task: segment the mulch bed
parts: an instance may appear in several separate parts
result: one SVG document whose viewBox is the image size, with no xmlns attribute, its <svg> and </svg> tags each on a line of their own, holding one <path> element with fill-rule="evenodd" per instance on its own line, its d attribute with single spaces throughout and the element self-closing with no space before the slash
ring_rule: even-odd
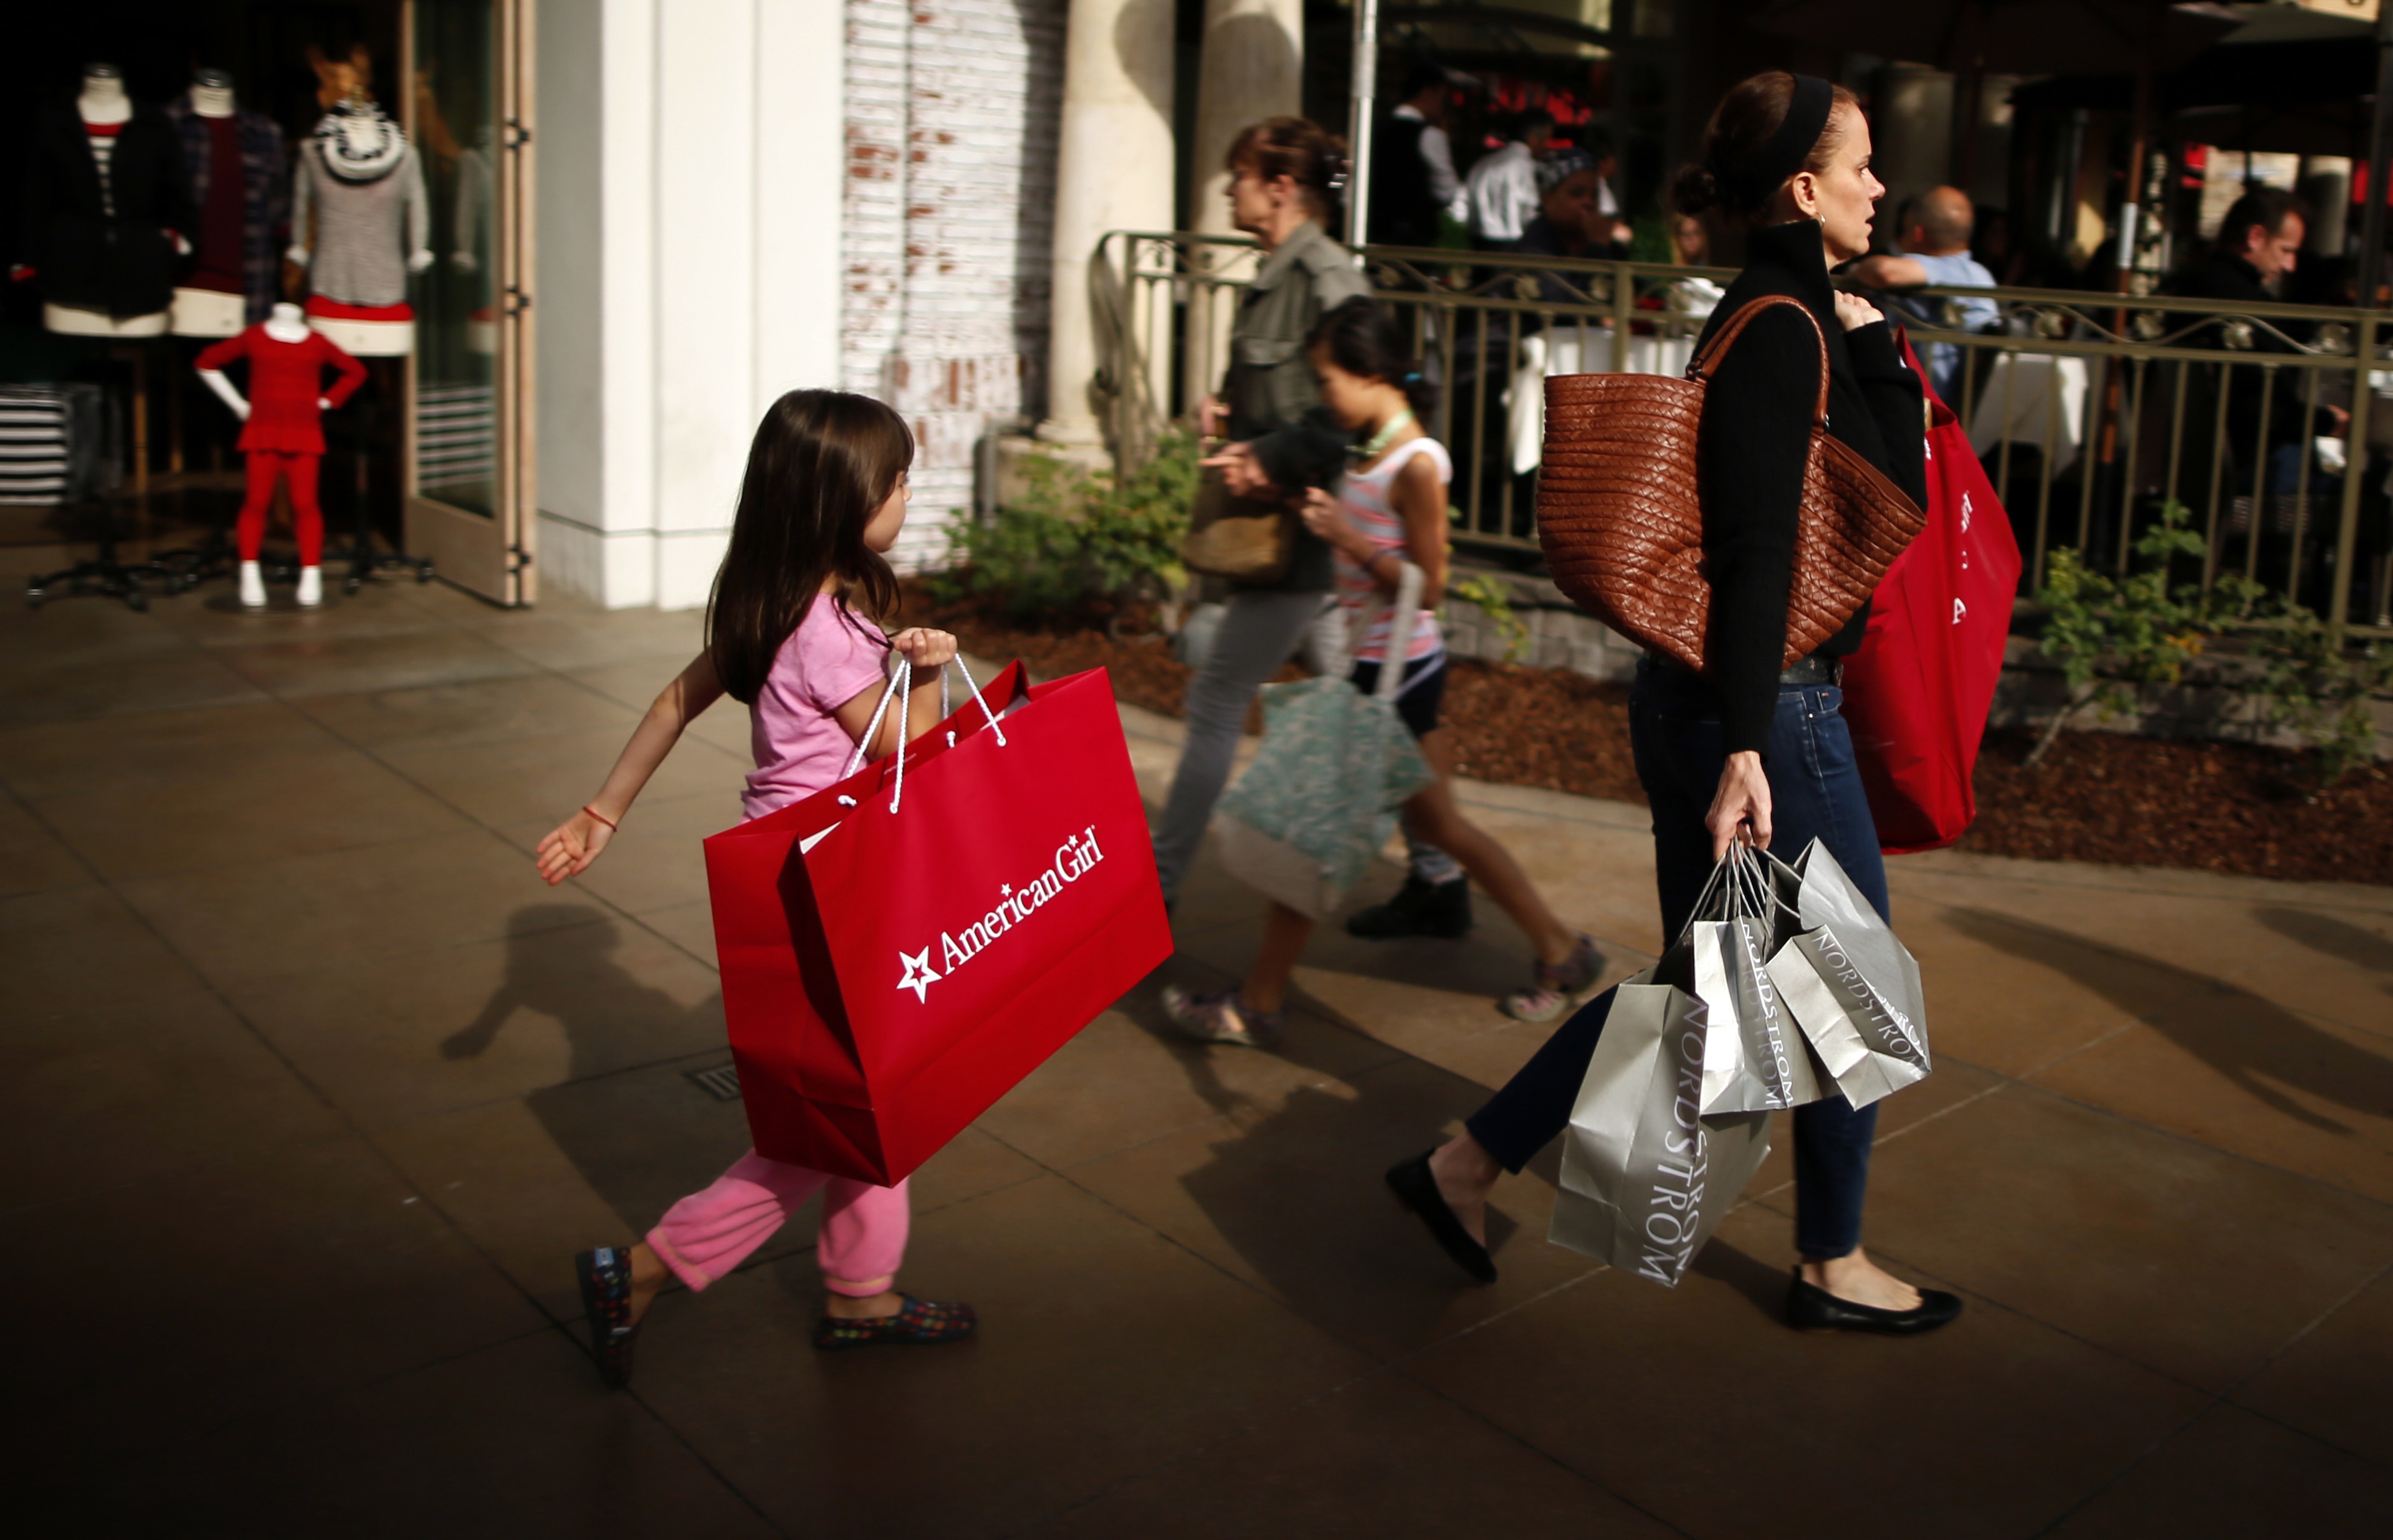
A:
<svg viewBox="0 0 2393 1540">
<path fill-rule="evenodd" d="M 2321 791 L 2308 754 L 2245 743 L 2139 737 L 2106 732 L 2063 732 L 2036 768 L 2020 763 L 2033 739 L 2027 729 L 1996 729 L 1984 742 L 1975 777 L 1979 818 L 1959 848 L 2014 856 L 2179 867 L 2298 881 L 2345 881 L 2393 884 L 2393 777 L 2383 764 L 2351 771 L 2336 787 Z"/>
<path fill-rule="evenodd" d="M 1958 848 L 2010 856 L 2185 868 L 2298 881 L 2347 881 L 2393 884 L 2393 775 L 2383 765 L 2354 771 L 2334 789 L 2319 791 L 2308 755 L 2252 744 L 2150 738 L 2101 732 L 2064 733 L 2034 769 L 2021 764 L 2033 736 L 2023 728 L 1991 732 L 1976 770 L 1978 820 Z M 1644 803 L 1629 751 L 1626 685 L 1553 671 L 1457 659 L 1443 710 L 1462 773 L 1480 779 Z M 908 618 L 952 630 L 977 656 L 1021 659 L 1042 676 L 1108 667 L 1119 699 L 1166 714 L 1179 716 L 1188 672 L 1159 635 L 1141 633 L 1141 617 L 1124 617 L 1112 635 L 1102 615 L 1072 617 L 1052 629 L 1024 625 L 969 604 L 941 606 L 909 582 Z"/>
</svg>

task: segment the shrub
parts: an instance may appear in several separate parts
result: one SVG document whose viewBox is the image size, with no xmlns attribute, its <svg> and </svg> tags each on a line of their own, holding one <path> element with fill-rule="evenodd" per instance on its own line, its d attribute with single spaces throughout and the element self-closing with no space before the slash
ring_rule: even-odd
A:
<svg viewBox="0 0 2393 1540">
<path fill-rule="evenodd" d="M 2086 568 L 2074 549 L 2052 551 L 2046 584 L 2035 597 L 2049 612 L 2039 650 L 2060 667 L 2071 692 L 2062 708 L 2046 724 L 2025 762 L 2036 763 L 2061 729 L 2090 706 L 2106 717 L 2132 709 L 2137 686 L 2180 684 L 2210 637 L 2232 629 L 2249 632 L 2248 652 L 2262 667 L 2252 686 L 2268 721 L 2292 728 L 2317 750 L 2321 787 L 2334 786 L 2350 770 L 2373 759 L 2374 727 L 2368 703 L 2376 693 L 2393 687 L 2393 656 L 2373 644 L 2354 657 L 2315 610 L 2275 595 L 2240 574 L 2221 577 L 2207 593 L 2197 584 L 2169 584 L 2170 565 L 2176 557 L 2200 558 L 2206 553 L 2203 539 L 2185 529 L 2190 512 L 2181 503 L 2166 502 L 2159 523 L 2133 544 L 2139 569 L 2115 581 Z"/>
<path fill-rule="evenodd" d="M 1186 584 L 1178 554 L 1198 478 L 1195 436 L 1179 431 L 1163 437 L 1150 463 L 1120 482 L 1074 472 L 1059 460 L 1035 456 L 1027 465 L 1027 492 L 987 522 L 967 521 L 950 528 L 950 570 L 931 580 L 934 595 L 945 602 L 966 596 L 994 604 L 1016 620 L 1064 617 L 1088 619 L 1092 609 L 1122 610 L 1142 604 L 1162 602 Z"/>
<path fill-rule="evenodd" d="M 2376 693 L 2393 687 L 2393 654 L 2372 643 L 2356 657 L 2348 655 L 2333 629 L 2305 606 L 2277 603 L 2275 623 L 2257 633 L 2251 650 L 2266 669 L 2260 687 L 2269 721 L 2291 727 L 2316 749 L 2321 789 L 2334 786 L 2355 768 L 2373 762 L 2375 729 L 2368 703 Z"/>
<path fill-rule="evenodd" d="M 2116 581 L 2088 568 L 2075 549 L 2058 547 L 2049 555 L 2046 581 L 2034 599 L 2049 612 L 2038 649 L 2063 672 L 2070 692 L 2061 709 L 2047 724 L 2024 763 L 2038 763 L 2063 728 L 2090 706 L 2106 718 L 2132 710 L 2138 686 L 2178 685 L 2188 666 L 2200 657 L 2205 637 L 2216 633 L 2249 595 L 2225 582 L 2206 593 L 2196 583 L 2171 585 L 2170 566 L 2177 557 L 2201 558 L 2206 550 L 2203 539 L 2186 528 L 2190 510 L 2173 501 L 2161 506 L 2161 521 L 2134 542 L 2137 570 Z"/>
<path fill-rule="evenodd" d="M 1504 662 L 1514 663 L 1526 653 L 1529 642 L 1529 628 L 1514 610 L 1508 587 L 1492 573 L 1481 572 L 1447 584 L 1446 597 L 1469 602 L 1481 609 L 1504 644 Z"/>
</svg>

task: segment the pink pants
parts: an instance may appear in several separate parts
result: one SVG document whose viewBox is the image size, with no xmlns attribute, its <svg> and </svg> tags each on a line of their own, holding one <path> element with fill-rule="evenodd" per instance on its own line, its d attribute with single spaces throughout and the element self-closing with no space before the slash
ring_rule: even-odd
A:
<svg viewBox="0 0 2393 1540">
<path fill-rule="evenodd" d="M 824 1191 L 824 1214 L 818 1235 L 817 1260 L 830 1292 L 867 1299 L 886 1291 L 902 1262 L 910 1225 L 907 1182 L 885 1188 L 764 1157 L 751 1151 L 707 1188 L 677 1201 L 647 1237 L 647 1243 L 684 1283 L 697 1291 L 724 1277 L 783 1226 L 795 1210 L 818 1190 Z"/>
</svg>

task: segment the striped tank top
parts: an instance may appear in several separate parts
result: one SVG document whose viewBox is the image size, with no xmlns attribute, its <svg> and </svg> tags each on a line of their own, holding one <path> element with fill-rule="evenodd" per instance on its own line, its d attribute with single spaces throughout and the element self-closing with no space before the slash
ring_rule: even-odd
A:
<svg viewBox="0 0 2393 1540">
<path fill-rule="evenodd" d="M 1351 522 L 1366 536 L 1376 550 L 1394 550 L 1404 555 L 1407 532 L 1402 517 L 1391 505 L 1390 493 L 1398 473 L 1417 456 L 1427 455 L 1432 462 L 1442 489 L 1451 481 L 1451 460 L 1444 446 L 1426 435 L 1393 448 L 1369 471 L 1348 469 L 1335 489 Z M 1391 630 L 1393 595 L 1380 587 L 1372 576 L 1340 554 L 1336 560 L 1335 577 L 1338 598 L 1350 614 L 1360 609 L 1374 616 L 1354 652 L 1356 661 L 1384 661 Z M 1413 631 L 1405 661 L 1435 656 L 1444 646 L 1433 608 L 1423 608 Z"/>
</svg>

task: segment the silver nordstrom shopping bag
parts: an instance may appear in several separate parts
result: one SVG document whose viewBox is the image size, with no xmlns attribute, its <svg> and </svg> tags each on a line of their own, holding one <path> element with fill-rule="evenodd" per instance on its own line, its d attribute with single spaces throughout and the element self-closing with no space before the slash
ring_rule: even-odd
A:
<svg viewBox="0 0 2393 1540">
<path fill-rule="evenodd" d="M 1692 974 L 1690 987 L 1705 1010 L 1706 1027 L 1700 1110 L 1705 1116 L 1785 1110 L 1822 1099 L 1819 1074 L 1766 966 L 1785 928 L 1777 920 L 1794 911 L 1778 902 L 1759 855 L 1740 844 L 1732 846 L 1700 896 L 1680 944 Z"/>
<path fill-rule="evenodd" d="M 1771 938 L 1769 926 L 1748 917 L 1695 923 L 1692 928 L 1696 998 L 1705 1007 L 1707 1024 L 1700 1110 L 1706 1115 L 1785 1110 L 1820 1100 L 1824 1094 L 1801 1033 L 1787 1011 L 1767 960 Z"/>
<path fill-rule="evenodd" d="M 1916 961 L 1824 846 L 1814 840 L 1790 867 L 1771 857 L 1772 881 L 1781 899 L 1796 910 L 1798 925 L 1771 959 L 1767 970 L 1785 1005 L 1838 1091 L 1858 1109 L 1931 1073 L 1920 976 Z"/>
<path fill-rule="evenodd" d="M 1705 1116 L 1698 1110 L 1706 1049 L 1705 1008 L 1685 991 L 1654 983 L 1652 969 L 1616 989 L 1566 1130 L 1550 1240 L 1667 1286 L 1674 1286 L 1769 1152 L 1766 1113 Z"/>
</svg>

